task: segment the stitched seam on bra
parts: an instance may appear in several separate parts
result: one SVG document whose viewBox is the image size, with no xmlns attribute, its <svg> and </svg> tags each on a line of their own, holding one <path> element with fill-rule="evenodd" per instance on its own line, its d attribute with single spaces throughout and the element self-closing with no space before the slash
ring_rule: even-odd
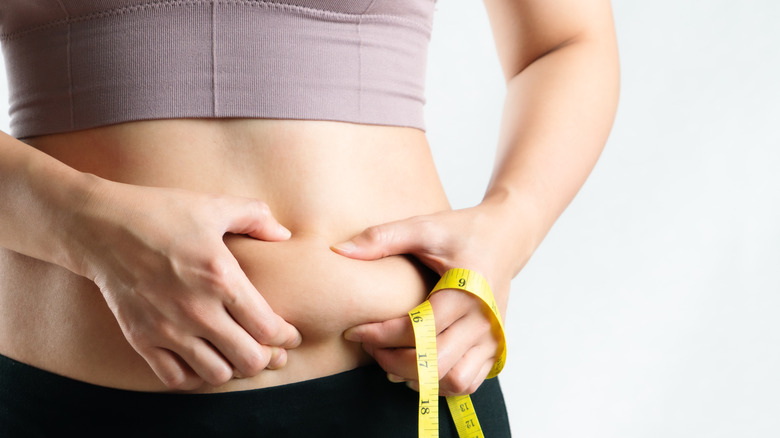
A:
<svg viewBox="0 0 780 438">
<path fill-rule="evenodd" d="M 358 48 L 358 113 L 359 117 L 362 117 L 363 81 L 363 67 L 362 63 L 363 51 L 363 41 L 361 31 L 361 26 L 362 22 L 359 20 L 357 24 Z"/>
<path fill-rule="evenodd" d="M 212 54 L 211 59 L 212 63 L 211 67 L 212 82 L 211 80 L 212 102 L 212 116 L 217 117 L 217 84 L 216 73 L 217 69 L 216 62 L 217 58 L 216 39 L 216 18 L 218 2 L 220 0 L 214 0 L 212 4 L 211 24 L 212 28 L 211 37 L 211 50 Z"/>
<path fill-rule="evenodd" d="M 28 28 L 0 35 L 0 41 L 9 41 L 31 33 L 62 25 L 86 21 L 163 7 L 192 6 L 207 4 L 213 4 L 216 0 L 153 0 L 143 4 L 121 7 L 74 17 L 69 17 L 41 24 Z M 286 9 L 292 12 L 298 12 L 314 16 L 320 16 L 332 19 L 339 19 L 345 21 L 363 20 L 367 19 L 379 21 L 403 23 L 427 32 L 431 31 L 430 26 L 404 17 L 386 14 L 355 14 L 329 11 L 327 10 L 288 4 L 265 0 L 225 0 L 220 4 L 231 4 L 282 9 Z"/>
<path fill-rule="evenodd" d="M 357 23 L 358 45 L 358 116 L 362 118 L 363 98 L 363 40 L 361 31 L 362 21 L 362 17 L 368 12 L 377 0 L 371 0 L 368 6 L 363 10 L 358 19 Z"/>
<path fill-rule="evenodd" d="M 70 24 L 68 27 L 66 49 L 68 80 L 68 92 L 70 129 L 73 129 L 75 124 L 74 119 L 73 92 L 72 67 L 71 60 L 71 33 Z M 63 4 L 61 0 L 57 0 L 57 3 L 66 15 L 66 17 L 70 17 L 70 14 Z"/>
</svg>

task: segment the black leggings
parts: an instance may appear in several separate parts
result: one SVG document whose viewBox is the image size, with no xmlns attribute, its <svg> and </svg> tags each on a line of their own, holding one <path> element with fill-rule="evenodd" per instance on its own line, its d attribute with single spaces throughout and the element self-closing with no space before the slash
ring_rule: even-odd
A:
<svg viewBox="0 0 780 438">
<path fill-rule="evenodd" d="M 216 394 L 180 394 L 127 391 L 98 386 L 67 378 L 30 366 L 0 355 L 0 437 L 104 436 L 109 437 L 312 437 L 323 436 L 356 437 L 417 437 L 417 394 L 402 384 L 393 384 L 387 380 L 383 371 L 375 364 L 331 376 L 275 387 Z M 486 438 L 510 436 L 507 414 L 501 390 L 496 378 L 484 382 L 472 398 L 480 422 Z M 445 401 L 440 397 L 440 437 L 458 437 Z"/>
</svg>

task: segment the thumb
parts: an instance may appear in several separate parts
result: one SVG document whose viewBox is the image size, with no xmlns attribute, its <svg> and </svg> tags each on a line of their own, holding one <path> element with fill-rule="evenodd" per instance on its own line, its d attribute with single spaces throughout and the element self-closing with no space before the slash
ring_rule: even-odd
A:
<svg viewBox="0 0 780 438">
<path fill-rule="evenodd" d="M 417 252 L 424 246 L 423 242 L 424 234 L 421 230 L 417 217 L 370 227 L 351 239 L 331 246 L 332 250 L 341 255 L 355 259 L 364 260 L 374 260 L 393 255 L 406 254 L 413 254 Z"/>
<path fill-rule="evenodd" d="M 273 216 L 267 204 L 257 200 L 238 198 L 227 200 L 228 204 L 225 209 L 227 224 L 225 232 L 237 234 L 247 234 L 257 239 L 269 241 L 277 241 L 286 240 L 291 237 L 291 232 L 277 221 Z"/>
</svg>

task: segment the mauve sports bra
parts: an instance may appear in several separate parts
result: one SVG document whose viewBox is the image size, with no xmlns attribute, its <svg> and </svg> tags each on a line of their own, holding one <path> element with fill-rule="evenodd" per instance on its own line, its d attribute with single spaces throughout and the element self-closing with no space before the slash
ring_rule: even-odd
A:
<svg viewBox="0 0 780 438">
<path fill-rule="evenodd" d="M 435 0 L 0 0 L 0 41 L 6 61 L 12 134 L 20 138 L 71 131 L 133 120 L 202 117 L 237 117 L 332 120 L 361 123 L 424 128 L 423 116 L 425 68 Z"/>
</svg>

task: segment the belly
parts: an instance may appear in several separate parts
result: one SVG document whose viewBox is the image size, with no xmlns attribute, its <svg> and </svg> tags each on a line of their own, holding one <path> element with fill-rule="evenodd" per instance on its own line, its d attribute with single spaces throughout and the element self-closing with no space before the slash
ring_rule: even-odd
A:
<svg viewBox="0 0 780 438">
<path fill-rule="evenodd" d="M 225 235 L 225 242 L 251 281 L 275 311 L 298 328 L 304 340 L 299 348 L 288 352 L 288 366 L 247 379 L 234 380 L 220 388 L 201 388 L 201 391 L 226 391 L 277 385 L 323 376 L 354 368 L 369 361 L 358 345 L 343 341 L 343 331 L 353 325 L 401 316 L 423 300 L 433 281 L 429 271 L 405 256 L 395 256 L 371 262 L 347 259 L 332 252 L 328 246 L 348 238 L 371 225 L 449 208 L 434 168 L 424 135 L 418 130 L 325 122 L 248 120 L 185 120 L 140 122 L 35 139 L 28 142 L 73 167 L 110 179 L 133 184 L 172 187 L 257 198 L 269 204 L 274 215 L 294 233 L 290 241 L 269 243 L 243 236 Z M 0 258 L 0 353 L 67 376 L 101 385 L 142 390 L 165 390 L 143 360 L 129 347 L 95 285 L 55 266 L 5 251 Z"/>
</svg>

